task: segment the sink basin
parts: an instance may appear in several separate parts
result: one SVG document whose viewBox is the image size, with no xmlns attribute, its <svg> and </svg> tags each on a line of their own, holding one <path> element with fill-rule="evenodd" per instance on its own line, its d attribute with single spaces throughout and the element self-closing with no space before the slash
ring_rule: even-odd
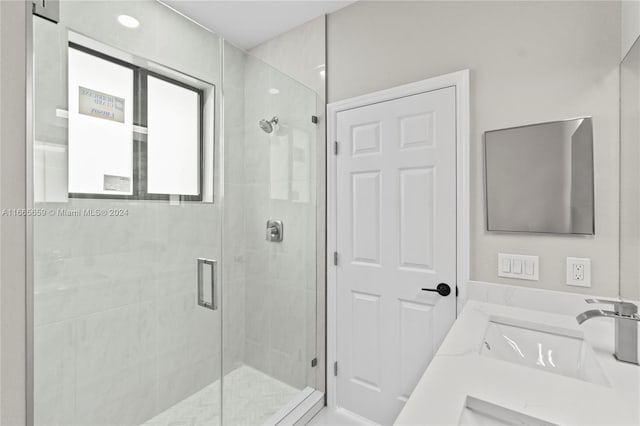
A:
<svg viewBox="0 0 640 426">
<path fill-rule="evenodd" d="M 580 331 L 523 321 L 514 318 L 492 317 L 487 327 L 483 343 L 480 350 L 481 355 L 508 362 L 605 386 L 610 386 L 597 360 L 590 345 L 586 342 Z"/>
<path fill-rule="evenodd" d="M 549 422 L 490 402 L 477 398 L 468 395 L 458 424 L 461 426 L 510 426 L 514 425 L 533 426 L 559 426 L 555 423 Z"/>
</svg>

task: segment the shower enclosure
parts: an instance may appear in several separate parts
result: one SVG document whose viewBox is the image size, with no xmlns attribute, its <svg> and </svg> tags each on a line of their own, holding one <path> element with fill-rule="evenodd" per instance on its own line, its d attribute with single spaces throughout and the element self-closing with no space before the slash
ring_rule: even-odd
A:
<svg viewBox="0 0 640 426">
<path fill-rule="evenodd" d="M 274 424 L 322 387 L 317 381 L 316 224 L 317 119 L 317 98 L 313 91 L 155 1 L 61 1 L 58 23 L 33 16 L 33 58 L 32 231 L 33 399 L 29 401 L 34 425 L 220 425 Z M 277 239 L 267 222 L 280 224 Z M 264 118 L 272 128 L 268 134 L 259 124 Z"/>
</svg>

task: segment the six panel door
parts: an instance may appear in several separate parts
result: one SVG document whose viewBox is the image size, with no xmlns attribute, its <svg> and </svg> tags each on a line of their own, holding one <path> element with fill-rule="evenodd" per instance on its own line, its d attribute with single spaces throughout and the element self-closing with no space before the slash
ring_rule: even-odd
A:
<svg viewBox="0 0 640 426">
<path fill-rule="evenodd" d="M 339 369 L 337 380 L 337 405 L 380 424 L 392 424 L 455 319 L 456 253 L 456 130 L 455 87 L 450 87 L 340 112 L 337 116 L 337 136 L 340 146 L 337 162 L 337 249 L 339 256 L 337 272 L 337 358 Z M 447 283 L 452 289 L 450 296 L 420 290 L 425 287 L 435 289 L 438 283 Z"/>
</svg>

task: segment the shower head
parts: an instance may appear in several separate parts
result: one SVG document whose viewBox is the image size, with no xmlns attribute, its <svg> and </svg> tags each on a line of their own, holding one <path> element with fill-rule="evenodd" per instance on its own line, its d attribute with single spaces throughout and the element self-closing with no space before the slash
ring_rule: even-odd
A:
<svg viewBox="0 0 640 426">
<path fill-rule="evenodd" d="M 261 129 L 265 132 L 269 134 L 272 133 L 278 123 L 279 120 L 277 116 L 275 116 L 270 120 L 262 119 L 259 121 L 259 125 Z"/>
</svg>

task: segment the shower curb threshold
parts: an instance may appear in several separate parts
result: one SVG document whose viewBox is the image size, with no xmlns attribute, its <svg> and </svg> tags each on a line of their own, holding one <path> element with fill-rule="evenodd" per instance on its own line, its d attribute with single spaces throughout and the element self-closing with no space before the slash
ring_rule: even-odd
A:
<svg viewBox="0 0 640 426">
<path fill-rule="evenodd" d="M 307 386 L 293 399 L 270 417 L 262 426 L 273 426 L 306 425 L 324 406 L 324 393 Z"/>
</svg>

